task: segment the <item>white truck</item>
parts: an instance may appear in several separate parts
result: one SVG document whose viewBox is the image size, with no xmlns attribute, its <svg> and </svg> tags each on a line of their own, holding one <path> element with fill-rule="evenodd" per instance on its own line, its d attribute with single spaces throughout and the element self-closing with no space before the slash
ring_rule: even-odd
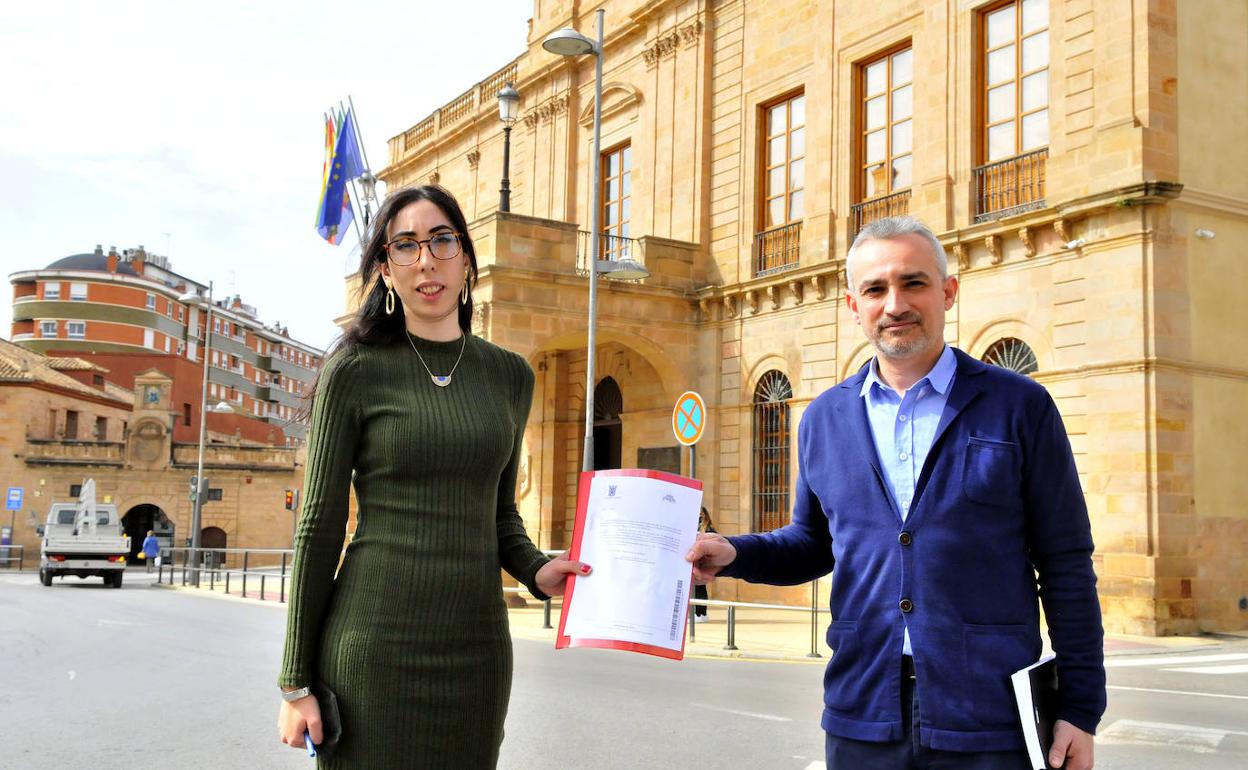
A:
<svg viewBox="0 0 1248 770">
<path fill-rule="evenodd" d="M 94 480 L 84 482 L 78 503 L 54 503 L 49 512 L 44 530 L 41 549 L 40 578 L 43 586 L 51 586 L 54 576 L 73 575 L 82 578 L 93 576 L 103 577 L 106 586 L 120 589 L 130 547 L 130 538 L 126 536 L 115 506 L 95 503 Z"/>
</svg>

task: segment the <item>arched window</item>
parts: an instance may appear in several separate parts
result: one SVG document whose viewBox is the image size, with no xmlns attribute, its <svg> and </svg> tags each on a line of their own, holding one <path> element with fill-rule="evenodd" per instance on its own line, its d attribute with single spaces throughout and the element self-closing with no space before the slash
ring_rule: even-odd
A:
<svg viewBox="0 0 1248 770">
<path fill-rule="evenodd" d="M 792 389 L 789 380 L 780 372 L 773 370 L 767 372 L 760 380 L 754 392 L 753 419 L 753 453 L 754 457 L 753 514 L 754 532 L 766 532 L 787 524 L 789 520 L 790 418 L 790 408 L 788 402 L 792 397 Z"/>
<path fill-rule="evenodd" d="M 987 363 L 1011 370 L 1022 374 L 1029 375 L 1038 371 L 1038 364 L 1035 354 L 1029 346 L 1019 339 L 1006 337 L 999 340 L 989 347 L 983 356 L 982 360 Z"/>
</svg>

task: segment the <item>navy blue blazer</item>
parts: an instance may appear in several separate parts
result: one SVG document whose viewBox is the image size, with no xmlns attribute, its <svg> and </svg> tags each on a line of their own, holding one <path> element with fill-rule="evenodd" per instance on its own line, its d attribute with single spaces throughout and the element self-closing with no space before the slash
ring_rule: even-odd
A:
<svg viewBox="0 0 1248 770">
<path fill-rule="evenodd" d="M 910 629 L 922 713 L 921 744 L 936 749 L 955 751 L 1012 750 L 1024 746 L 1008 676 L 1038 659 L 1042 649 L 1037 596 L 1043 603 L 1059 671 L 1061 706 L 1059 717 L 1093 733 L 1106 707 L 1102 622 L 1091 558 L 1093 549 L 1089 520 L 1067 435 L 1055 405 L 1045 389 L 1025 376 L 982 363 L 955 349 L 957 373 L 929 455 L 917 481 L 913 505 L 904 524 L 886 484 L 859 391 L 868 368 L 818 396 L 805 411 L 798 432 L 799 469 L 791 524 L 771 532 L 730 537 L 739 555 L 722 574 L 760 583 L 795 585 L 832 572 L 828 644 L 834 651 L 825 673 L 823 728 L 832 734 L 865 741 L 893 741 L 902 737 L 900 662 L 905 627 Z"/>
</svg>

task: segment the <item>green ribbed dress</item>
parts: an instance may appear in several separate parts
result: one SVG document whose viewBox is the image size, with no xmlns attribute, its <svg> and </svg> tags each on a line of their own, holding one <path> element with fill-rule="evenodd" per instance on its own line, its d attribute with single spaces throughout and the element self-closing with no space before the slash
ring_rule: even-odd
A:
<svg viewBox="0 0 1248 770">
<path fill-rule="evenodd" d="M 358 345 L 335 354 L 322 369 L 312 417 L 302 511 L 298 531 L 280 686 L 304 686 L 319 678 L 338 694 L 344 733 L 335 757 L 318 761 L 318 768 L 491 768 L 496 765 L 510 691 L 513 658 L 499 567 L 536 592 L 535 573 L 546 560 L 527 536 L 514 500 L 521 441 L 533 391 L 534 375 L 524 358 L 470 335 L 449 387 L 436 387 L 406 340 L 375 346 Z M 462 341 L 436 342 L 410 337 L 434 374 L 448 373 L 459 354 Z M 353 482 L 358 500 L 357 529 L 338 568 L 348 515 L 348 489 Z"/>
</svg>

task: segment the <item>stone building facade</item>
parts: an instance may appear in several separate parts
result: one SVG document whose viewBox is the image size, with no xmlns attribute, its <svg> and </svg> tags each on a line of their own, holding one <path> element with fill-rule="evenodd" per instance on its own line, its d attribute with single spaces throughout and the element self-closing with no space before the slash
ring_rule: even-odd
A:
<svg viewBox="0 0 1248 770">
<path fill-rule="evenodd" d="M 570 536 L 585 409 L 595 408 L 597 462 L 672 467 L 671 407 L 687 388 L 705 396 L 710 418 L 696 463 L 716 525 L 725 534 L 764 530 L 787 521 L 797 423 L 810 400 L 860 367 L 872 354 L 844 304 L 844 259 L 857 228 L 876 217 L 906 211 L 933 226 L 962 285 L 944 336 L 969 354 L 1028 373 L 1049 388 L 1065 418 L 1090 509 L 1106 626 L 1111 631 L 1158 634 L 1248 628 L 1248 476 L 1238 471 L 1248 445 L 1248 418 L 1238 406 L 1248 398 L 1248 310 L 1238 294 L 1248 283 L 1248 265 L 1235 248 L 1248 237 L 1247 51 L 1242 46 L 1248 11 L 1242 3 L 1061 0 L 840 0 L 814 3 L 796 0 L 535 0 L 523 53 L 390 142 L 389 166 L 380 176 L 391 188 L 438 181 L 462 202 L 480 258 L 477 332 L 528 357 L 539 377 L 525 442 L 520 501 L 533 536 L 544 548 L 565 546 Z M 604 249 L 642 261 L 652 274 L 644 282 L 600 282 L 596 403 L 585 404 L 588 228 L 594 206 L 602 206 Z M 606 9 L 601 157 L 592 156 L 593 57 L 555 57 L 540 46 L 546 34 L 569 25 L 592 37 L 598 8 Z M 508 81 L 522 94 L 521 119 L 511 136 L 511 212 L 497 211 L 504 144 L 494 95 Z M 810 589 L 767 589 L 721 580 L 718 596 L 805 602 Z M 605 181 L 601 199 L 591 200 L 591 174 Z M 348 280 L 348 311 L 359 281 Z"/>
<path fill-rule="evenodd" d="M 192 508 L 189 493 L 198 458 L 198 442 L 175 442 L 172 427 L 181 414 L 173 400 L 173 380 L 156 368 L 136 374 L 133 392 L 105 380 L 108 371 L 79 358 L 44 356 L 0 339 L 0 477 L 6 487 L 23 489 L 23 507 L 0 520 L 0 525 L 12 528 L 12 544 L 24 546 L 27 566 L 37 563 L 39 552 L 38 532 L 52 502 L 72 502 L 86 478 L 95 479 L 97 501 L 117 505 L 136 554 L 148 529 L 153 529 L 166 545 L 184 546 L 190 534 Z M 256 548 L 291 548 L 295 513 L 285 509 L 285 490 L 300 488 L 303 478 L 303 449 L 244 441 L 239 430 L 222 433 L 209 431 L 205 448 L 205 475 L 209 481 L 209 496 L 201 512 L 201 541 L 205 547 Z"/>
</svg>

